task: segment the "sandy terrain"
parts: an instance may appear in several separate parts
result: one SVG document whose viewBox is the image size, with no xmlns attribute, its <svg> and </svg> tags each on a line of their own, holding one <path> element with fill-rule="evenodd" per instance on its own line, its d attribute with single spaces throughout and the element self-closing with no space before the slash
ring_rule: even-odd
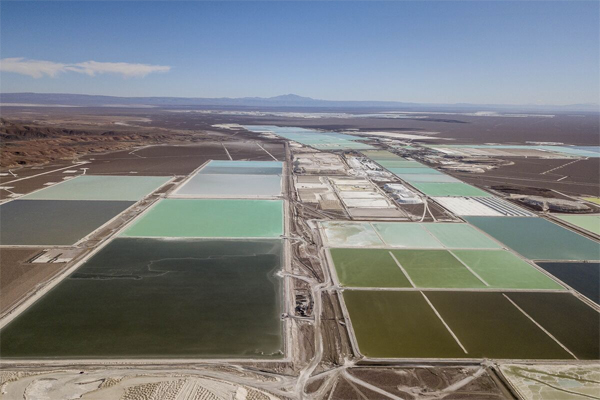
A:
<svg viewBox="0 0 600 400">
<path fill-rule="evenodd" d="M 62 271 L 65 266 L 65 263 L 37 264 L 26 263 L 27 261 L 42 251 L 42 249 L 25 249 L 3 248 L 0 251 L 0 313 L 4 312 L 23 296 L 34 289 L 39 283 L 47 280 Z"/>
<path fill-rule="evenodd" d="M 151 368 L 146 367 L 73 368 L 36 368 L 27 370 L 15 369 L 4 369 L 0 374 L 0 398 L 45 399 L 85 399 L 160 400 L 164 399 L 183 400 L 244 400 L 268 400 L 297 398 L 291 378 L 284 375 L 278 375 L 242 367 L 237 368 L 183 365 L 179 367 L 158 366 Z M 491 370 L 479 367 L 414 367 L 400 368 L 378 367 L 344 367 L 327 370 L 314 376 L 309 381 L 305 397 L 313 399 L 404 399 L 408 400 L 425 399 L 511 399 L 509 392 L 503 388 Z"/>
<path fill-rule="evenodd" d="M 53 113 L 47 114 L 25 113 L 6 118 L 6 114 L 15 110 L 3 111 L 3 117 L 0 123 L 0 138 L 2 145 L 0 157 L 0 168 L 4 171 L 24 166 L 38 165 L 65 160 L 72 160 L 88 154 L 100 154 L 139 147 L 151 144 L 178 143 L 186 144 L 211 140 L 226 140 L 230 139 L 211 129 L 210 131 L 195 129 L 180 130 L 172 126 L 168 129 L 159 125 L 151 126 L 149 119 L 136 117 L 80 115 Z M 124 118 L 128 120 L 127 124 L 114 124 Z M 259 157 L 270 157 L 263 150 Z M 237 157 L 245 159 L 248 155 Z M 244 139 L 241 134 L 237 139 Z"/>
<path fill-rule="evenodd" d="M 217 400 L 273 400 L 281 398 L 261 389 L 225 381 L 210 375 L 226 375 L 218 372 L 208 371 L 204 375 L 201 371 L 187 370 L 164 370 L 160 371 L 137 369 L 72 370 L 2 371 L 0 378 L 1 398 L 12 399 L 20 398 L 27 399 L 87 399 L 92 400 L 111 399 L 134 400 Z M 260 382 L 261 377 L 251 377 Z M 234 381 L 237 375 L 231 374 Z"/>
<path fill-rule="evenodd" d="M 482 185 L 489 185 L 508 184 L 520 187 L 532 187 L 552 189 L 571 195 L 583 195 L 598 196 L 600 192 L 600 183 L 598 179 L 598 171 L 600 171 L 600 158 L 576 161 L 572 160 L 564 160 L 512 158 L 511 161 L 515 164 L 500 167 L 482 174 L 466 173 L 451 173 L 456 177 L 467 182 Z"/>
</svg>

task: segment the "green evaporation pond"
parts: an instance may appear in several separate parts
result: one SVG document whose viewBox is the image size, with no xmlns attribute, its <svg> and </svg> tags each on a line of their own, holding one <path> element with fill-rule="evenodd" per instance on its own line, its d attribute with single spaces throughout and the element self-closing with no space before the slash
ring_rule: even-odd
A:
<svg viewBox="0 0 600 400">
<path fill-rule="evenodd" d="M 552 279 L 515 255 L 508 251 L 502 250 L 479 251 L 463 250 L 454 250 L 454 254 L 493 288 L 516 289 L 536 289 L 565 290 L 562 286 Z"/>
<path fill-rule="evenodd" d="M 445 182 L 449 183 L 454 182 L 461 182 L 458 180 L 448 175 L 435 173 L 436 174 L 409 174 L 395 173 L 399 178 L 410 183 L 429 182 L 445 183 Z"/>
<path fill-rule="evenodd" d="M 593 359 L 598 357 L 599 313 L 569 294 L 525 292 L 500 293 L 496 292 L 440 291 L 413 292 L 409 291 L 391 291 L 345 290 L 343 294 L 360 352 L 367 357 L 376 358 L 469 358 L 574 360 L 573 356 L 536 324 L 542 326 L 581 359 Z M 439 314 L 439 317 L 427 302 L 426 297 Z M 448 329 L 452 330 L 458 340 L 453 338 Z"/>
<path fill-rule="evenodd" d="M 99 200 L 122 201 L 137 201 L 154 191 L 167 182 L 171 178 L 167 177 L 137 176 L 116 176 L 94 175 L 81 175 L 74 178 L 22 197 L 22 199 L 43 200 Z"/>
<path fill-rule="evenodd" d="M 542 218 L 532 217 L 464 217 L 467 221 L 490 235 L 527 258 L 535 260 L 600 260 L 600 244 L 583 236 Z"/>
<path fill-rule="evenodd" d="M 395 250 L 393 253 L 397 260 L 407 272 L 411 279 L 418 288 L 486 288 L 485 284 L 474 275 L 459 261 L 449 252 L 443 250 Z"/>
<path fill-rule="evenodd" d="M 586 200 L 593 203 L 598 204 L 600 205 L 600 198 L 596 197 L 584 197 L 584 200 Z"/>
<path fill-rule="evenodd" d="M 467 197 L 489 197 L 491 194 L 468 184 L 460 182 L 442 183 L 415 182 L 413 186 L 422 192 L 429 196 L 436 197 L 460 197 L 462 196 Z"/>
<path fill-rule="evenodd" d="M 441 292 L 426 292 L 426 295 L 468 352 L 461 356 L 471 358 L 526 359 L 572 359 L 574 358 L 508 300 L 504 297 L 503 293 L 491 292 L 439 291 Z"/>
<path fill-rule="evenodd" d="M 467 224 L 451 223 L 430 223 L 422 225 L 441 242 L 446 248 L 479 249 L 498 249 L 502 246 L 492 239 Z"/>
<path fill-rule="evenodd" d="M 121 235 L 127 237 L 262 237 L 269 238 L 280 237 L 283 233 L 283 201 L 279 200 L 204 199 L 165 199 L 160 201 L 148 211 L 143 214 L 127 229 Z"/>
<path fill-rule="evenodd" d="M 395 174 L 403 174 L 407 175 L 416 174 L 440 174 L 442 173 L 432 168 L 426 167 L 402 167 L 398 168 L 392 167 L 390 168 L 385 168 L 387 169 L 391 172 Z"/>
<path fill-rule="evenodd" d="M 360 352 L 366 357 L 375 358 L 454 358 L 465 357 L 464 353 L 424 298 L 420 292 L 396 291 L 390 291 L 344 290 L 343 299 L 348 310 Z"/>
<path fill-rule="evenodd" d="M 340 284 L 347 287 L 411 287 L 410 283 L 389 253 L 389 250 L 373 249 L 343 249 L 335 248 L 330 250 L 331 257 L 333 261 Z"/>
<path fill-rule="evenodd" d="M 555 215 L 560 219 L 571 224 L 600 236 L 600 215 Z"/>
<path fill-rule="evenodd" d="M 282 307 L 282 281 L 276 275 L 284 260 L 281 240 L 180 240 L 119 238 L 109 244 L 0 331 L 0 351 L 3 358 L 221 358 L 281 358 L 283 349 L 283 325 L 280 319 Z"/>
<path fill-rule="evenodd" d="M 578 358 L 582 360 L 600 360 L 600 313 L 569 293 L 546 293 L 524 292 L 513 292 L 506 295 L 518 305 L 518 306 L 552 335 Z"/>
</svg>

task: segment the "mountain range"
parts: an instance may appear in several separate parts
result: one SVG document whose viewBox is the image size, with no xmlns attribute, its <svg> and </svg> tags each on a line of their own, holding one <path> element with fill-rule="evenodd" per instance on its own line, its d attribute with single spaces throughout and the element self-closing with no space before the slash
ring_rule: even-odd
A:
<svg viewBox="0 0 600 400">
<path fill-rule="evenodd" d="M 586 112 L 600 112 L 599 104 L 547 105 L 513 105 L 491 104 L 472 104 L 468 103 L 446 104 L 417 103 L 389 101 L 347 101 L 323 100 L 289 94 L 272 97 L 212 98 L 160 97 L 125 97 L 93 95 L 51 93 L 0 93 L 0 103 L 5 104 L 12 103 L 29 104 L 78 106 L 96 107 L 105 106 L 117 106 L 140 107 L 148 106 L 161 107 L 187 107 L 191 108 L 206 107 L 233 107 L 256 108 L 266 107 L 273 108 L 299 108 L 352 109 L 371 109 L 395 111 L 409 110 L 432 111 L 478 111 L 545 112 L 571 112 L 575 111 Z"/>
</svg>

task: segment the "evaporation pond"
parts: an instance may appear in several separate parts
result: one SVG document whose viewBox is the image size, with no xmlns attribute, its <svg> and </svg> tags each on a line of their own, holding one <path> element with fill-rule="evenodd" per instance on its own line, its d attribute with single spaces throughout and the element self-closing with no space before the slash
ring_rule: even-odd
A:
<svg viewBox="0 0 600 400">
<path fill-rule="evenodd" d="M 539 266 L 571 287 L 595 302 L 600 305 L 600 263 L 596 262 L 582 263 L 572 262 L 574 263 L 564 262 L 546 262 L 542 263 L 538 263 Z"/>
<path fill-rule="evenodd" d="M 437 183 L 441 183 L 448 182 L 446 183 L 457 182 L 461 182 L 458 180 L 448 175 L 440 174 L 409 174 L 395 173 L 399 178 L 410 183 L 431 182 Z"/>
<path fill-rule="evenodd" d="M 440 172 L 432 168 L 426 167 L 414 167 L 416 168 L 408 167 L 386 167 L 389 171 L 395 174 L 403 174 L 407 175 L 414 174 L 412 175 L 427 174 L 429 175 L 434 174 L 441 174 Z"/>
<path fill-rule="evenodd" d="M 486 288 L 485 284 L 472 273 L 458 260 L 448 251 L 444 250 L 393 250 L 393 254 L 400 264 L 408 274 L 416 287 L 423 288 Z"/>
<path fill-rule="evenodd" d="M 132 237 L 257 237 L 272 238 L 281 236 L 283 232 L 283 200 L 201 199 L 165 199 L 160 201 L 147 212 L 138 218 L 122 235 Z"/>
<path fill-rule="evenodd" d="M 465 217 L 466 220 L 529 259 L 538 260 L 600 260 L 600 244 L 583 236 L 542 218 L 532 217 Z"/>
<path fill-rule="evenodd" d="M 377 231 L 389 246 L 409 248 L 443 248 L 442 244 L 432 235 L 426 230 L 422 224 L 414 223 L 373 223 L 373 225 Z"/>
<path fill-rule="evenodd" d="M 145 357 L 274 358 L 281 357 L 283 348 L 283 325 L 280 319 L 282 300 L 282 281 L 274 275 L 280 269 L 283 257 L 281 240 L 238 241 L 232 240 L 178 240 L 121 238 L 113 241 L 4 328 L 1 332 L 0 351 L 4 358 L 33 358 L 56 357 L 62 358 Z"/>
<path fill-rule="evenodd" d="M 570 293 L 513 292 L 506 295 L 518 305 L 518 306 L 567 348 L 579 359 L 596 360 L 600 359 L 600 313 Z"/>
<path fill-rule="evenodd" d="M 485 249 L 498 249 L 502 247 L 496 242 L 489 237 L 473 228 L 467 224 L 457 223 L 428 223 L 423 225 L 426 229 L 438 239 L 445 247 L 455 249 L 462 248 Z"/>
<path fill-rule="evenodd" d="M 335 267 L 339 282 L 344 286 L 351 287 L 411 287 L 410 283 L 390 254 L 390 250 L 380 249 L 345 249 L 335 248 L 330 250 L 331 257 Z"/>
<path fill-rule="evenodd" d="M 487 283 L 490 288 L 519 289 L 536 289 L 563 290 L 564 288 L 551 278 L 511 252 L 504 250 L 456 250 L 452 253 Z"/>
<path fill-rule="evenodd" d="M 24 196 L 23 199 L 46 200 L 107 200 L 138 201 L 164 184 L 171 178 L 167 177 L 139 176 L 115 176 L 93 175 L 82 175 L 74 178 Z"/>
<path fill-rule="evenodd" d="M 372 358 L 450 358 L 465 357 L 464 353 L 424 298 L 421 292 L 393 291 L 344 290 L 343 298 L 349 314 L 360 352 L 364 356 Z"/>
<path fill-rule="evenodd" d="M 383 222 L 379 223 L 372 223 L 376 230 L 381 236 L 387 244 L 393 247 L 414 248 L 444 248 L 453 249 L 462 248 L 467 249 L 471 248 L 478 249 L 491 249 L 502 248 L 499 244 L 487 236 L 467 224 L 459 223 L 428 223 Z"/>
<path fill-rule="evenodd" d="M 375 231 L 369 223 L 350 223 L 339 221 L 326 221 L 321 222 L 328 244 L 332 247 L 378 247 L 385 246 Z"/>
<path fill-rule="evenodd" d="M 506 298 L 503 293 L 495 292 L 459 292 L 445 291 L 443 292 L 424 292 L 430 301 L 467 351 L 462 357 L 475 358 L 527 359 L 572 359 L 574 358 Z"/>
<path fill-rule="evenodd" d="M 15 200 L 0 205 L 0 224 L 1 228 L 0 241 L 1 245 L 72 245 L 104 224 L 135 203 L 130 201 L 105 201 L 49 200 Z"/>
<path fill-rule="evenodd" d="M 175 195 L 180 196 L 275 196 L 281 195 L 281 177 L 278 175 L 259 175 L 215 174 L 197 174 L 176 191 Z"/>
<path fill-rule="evenodd" d="M 557 215 L 558 218 L 582 229 L 586 230 L 600 236 L 600 215 Z"/>
<path fill-rule="evenodd" d="M 209 162 L 206 166 L 199 171 L 199 174 L 237 174 L 260 175 L 281 175 L 282 173 L 283 163 L 278 161 L 232 161 L 214 160 Z"/>
</svg>

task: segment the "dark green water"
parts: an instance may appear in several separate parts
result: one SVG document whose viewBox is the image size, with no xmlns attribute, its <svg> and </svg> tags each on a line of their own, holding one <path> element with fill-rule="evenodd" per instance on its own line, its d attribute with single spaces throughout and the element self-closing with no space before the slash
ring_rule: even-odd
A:
<svg viewBox="0 0 600 400">
<path fill-rule="evenodd" d="M 501 293 L 495 292 L 426 292 L 427 296 L 467 350 L 469 357 L 480 358 L 526 359 L 574 359 L 570 355 L 512 304 Z M 508 295 L 512 298 L 512 293 Z"/>
<path fill-rule="evenodd" d="M 280 318 L 282 292 L 280 279 L 273 276 L 282 264 L 282 243 L 278 240 L 245 241 L 233 240 L 127 239 L 116 239 L 1 331 L 0 350 L 2 357 L 34 358 L 49 357 L 73 358 L 84 357 L 262 357 L 269 358 L 280 357 L 283 346 L 283 325 Z"/>
<path fill-rule="evenodd" d="M 552 262 L 545 262 L 543 263 L 538 263 L 539 266 L 593 301 L 600 304 L 600 263 L 596 262 L 584 263 Z"/>
<path fill-rule="evenodd" d="M 567 293 L 546 293 L 517 292 L 507 294 L 520 307 L 580 359 L 595 360 L 600 359 L 600 314 L 596 311 L 571 294 Z"/>
<path fill-rule="evenodd" d="M 0 244 L 5 245 L 71 245 L 98 228 L 132 205 L 135 202 L 127 201 L 90 201 L 68 200 L 16 200 L 0 205 L 0 224 L 2 231 L 0 237 Z"/>
<path fill-rule="evenodd" d="M 367 357 L 378 358 L 457 358 L 466 356 L 428 304 L 420 292 L 347 290 L 342 293 L 350 316 L 360 352 Z"/>
</svg>

